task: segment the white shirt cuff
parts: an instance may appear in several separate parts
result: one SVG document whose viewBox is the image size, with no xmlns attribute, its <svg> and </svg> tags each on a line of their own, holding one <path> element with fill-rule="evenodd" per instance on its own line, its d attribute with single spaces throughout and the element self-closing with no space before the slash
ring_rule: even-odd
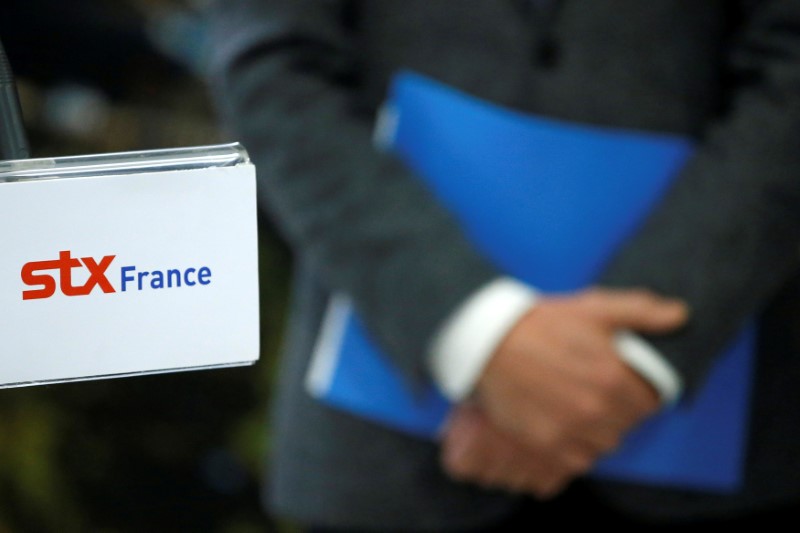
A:
<svg viewBox="0 0 800 533">
<path fill-rule="evenodd" d="M 682 379 L 672 365 L 651 345 L 634 333 L 627 331 L 619 331 L 615 337 L 615 346 L 622 360 L 655 388 L 659 395 L 663 405 L 669 405 L 678 400 L 683 388 Z"/>
<path fill-rule="evenodd" d="M 450 315 L 433 339 L 430 352 L 430 366 L 434 379 L 445 396 L 452 402 L 461 402 L 471 393 L 484 368 L 497 347 L 518 320 L 536 304 L 539 293 L 527 285 L 508 277 L 500 277 L 485 285 L 474 293 Z M 644 379 L 648 381 L 657 391 L 663 404 L 670 404 L 678 398 L 682 390 L 682 382 L 680 376 L 665 358 L 647 342 L 631 332 L 621 330 L 615 337 L 615 345 L 622 359 Z"/>
<path fill-rule="evenodd" d="M 432 374 L 444 395 L 453 402 L 458 402 L 466 398 L 472 391 L 485 366 L 498 345 L 518 320 L 537 302 L 537 292 L 526 285 L 511 278 L 501 277 L 490 282 L 471 295 L 446 321 L 431 343 L 430 360 Z"/>
</svg>

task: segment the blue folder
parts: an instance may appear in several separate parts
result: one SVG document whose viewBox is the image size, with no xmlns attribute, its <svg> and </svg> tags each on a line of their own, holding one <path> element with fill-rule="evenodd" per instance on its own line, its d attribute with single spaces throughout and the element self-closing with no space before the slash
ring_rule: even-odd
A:
<svg viewBox="0 0 800 533">
<path fill-rule="evenodd" d="M 493 105 L 416 74 L 403 71 L 392 83 L 382 135 L 388 148 L 402 159 L 456 217 L 473 243 L 503 271 L 546 292 L 570 291 L 591 285 L 616 250 L 634 231 L 660 198 L 692 152 L 692 142 L 677 136 L 571 123 L 526 114 Z M 754 321 L 747 325 L 718 358 L 703 389 L 661 412 L 631 433 L 619 449 L 596 465 L 593 476 L 714 492 L 731 492 L 740 488 L 746 443 L 755 335 Z M 331 303 L 307 382 L 311 394 L 325 403 L 421 438 L 436 439 L 451 406 L 434 386 L 422 390 L 407 383 L 370 339 L 345 296 L 337 296 Z"/>
</svg>

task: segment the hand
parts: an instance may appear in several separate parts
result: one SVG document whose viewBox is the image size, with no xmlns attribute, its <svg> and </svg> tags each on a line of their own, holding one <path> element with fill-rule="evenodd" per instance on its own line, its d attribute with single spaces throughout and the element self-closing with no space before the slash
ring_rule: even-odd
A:
<svg viewBox="0 0 800 533">
<path fill-rule="evenodd" d="M 539 496 L 550 494 L 590 468 L 599 456 L 614 449 L 626 432 L 643 418 L 654 412 L 659 404 L 655 391 L 620 359 L 613 347 L 613 334 L 618 329 L 631 329 L 657 333 L 671 330 L 686 322 L 687 310 L 683 303 L 658 297 L 644 290 L 614 291 L 593 289 L 567 297 L 546 298 L 521 319 L 506 337 L 493 355 L 478 383 L 476 400 L 488 419 L 472 417 L 472 432 L 477 427 L 493 431 L 480 446 L 523 452 L 528 472 L 524 486 Z M 479 480 L 498 476 L 462 468 L 451 458 L 444 463 L 450 473 Z M 448 444 L 455 446 L 456 439 L 446 437 L 444 452 L 447 459 Z M 497 443 L 511 438 L 515 445 Z M 460 427 L 456 417 L 451 432 Z"/>
<path fill-rule="evenodd" d="M 550 462 L 533 452 L 512 436 L 493 425 L 479 407 L 471 402 L 456 406 L 450 417 L 442 444 L 441 460 L 444 468 L 453 478 L 478 484 L 489 489 L 500 489 L 517 493 L 529 493 L 540 499 L 545 499 L 559 492 L 570 479 Z"/>
</svg>

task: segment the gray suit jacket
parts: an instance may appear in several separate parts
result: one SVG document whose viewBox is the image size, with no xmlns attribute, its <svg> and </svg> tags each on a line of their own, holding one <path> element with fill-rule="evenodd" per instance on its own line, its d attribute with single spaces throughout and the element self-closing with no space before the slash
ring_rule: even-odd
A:
<svg viewBox="0 0 800 533">
<path fill-rule="evenodd" d="M 748 315 L 763 316 L 745 489 L 736 495 L 716 496 L 598 482 L 595 488 L 624 509 L 655 516 L 707 516 L 734 509 L 741 511 L 800 498 L 800 281 L 800 2 L 792 0 L 754 2 L 670 0 L 609 0 L 549 2 L 457 0 L 286 0 L 224 0 L 211 9 L 215 40 L 214 85 L 222 114 L 247 147 L 258 168 L 259 197 L 296 251 L 298 275 L 286 352 L 274 414 L 274 443 L 267 496 L 274 509 L 306 522 L 344 527 L 440 528 L 476 525 L 508 513 L 516 499 L 448 481 L 437 464 L 437 446 L 403 436 L 321 406 L 306 396 L 301 385 L 327 296 L 333 290 L 349 292 L 371 333 L 413 384 L 427 379 L 424 350 L 440 321 L 471 292 L 497 274 L 467 243 L 452 220 L 398 162 L 371 149 L 370 137 L 375 109 L 384 96 L 388 80 L 398 68 L 410 68 L 487 99 L 528 111 L 583 122 L 691 135 L 701 146 L 657 211 L 609 267 L 603 282 L 615 286 L 645 286 L 687 299 L 692 309 L 692 324 L 676 335 L 651 340 L 681 372 L 691 388 L 703 379 L 712 358 Z"/>
</svg>

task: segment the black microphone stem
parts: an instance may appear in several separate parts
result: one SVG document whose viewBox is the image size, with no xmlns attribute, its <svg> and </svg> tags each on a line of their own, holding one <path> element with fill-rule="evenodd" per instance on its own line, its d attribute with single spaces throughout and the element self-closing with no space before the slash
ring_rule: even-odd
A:
<svg viewBox="0 0 800 533">
<path fill-rule="evenodd" d="M 21 110 L 13 74 L 1 42 L 0 44 L 0 160 L 11 159 L 25 159 L 29 157 L 29 150 L 22 118 Z"/>
</svg>

